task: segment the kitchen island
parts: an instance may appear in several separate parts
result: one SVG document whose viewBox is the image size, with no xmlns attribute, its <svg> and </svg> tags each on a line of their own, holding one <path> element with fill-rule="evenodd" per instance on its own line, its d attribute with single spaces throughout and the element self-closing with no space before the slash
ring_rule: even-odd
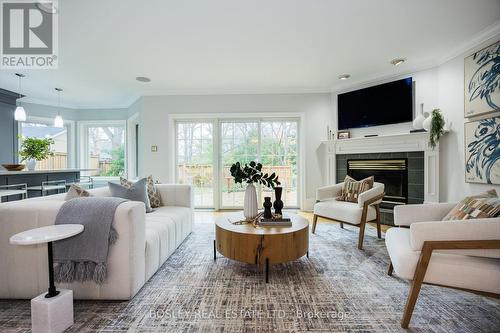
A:
<svg viewBox="0 0 500 333">
<path fill-rule="evenodd" d="M 98 171 L 93 169 L 67 168 L 69 169 L 45 170 L 37 170 L 31 171 L 27 170 L 19 171 L 14 171 L 0 170 L 0 185 L 27 184 L 28 187 L 33 186 L 41 186 L 42 182 L 51 181 L 59 181 L 64 180 L 68 184 L 74 183 L 80 179 L 81 172 L 87 172 Z M 21 196 L 13 196 L 11 197 L 6 197 L 2 198 L 2 202 L 22 199 Z M 42 196 L 40 191 L 29 191 L 27 196 L 32 197 Z"/>
</svg>

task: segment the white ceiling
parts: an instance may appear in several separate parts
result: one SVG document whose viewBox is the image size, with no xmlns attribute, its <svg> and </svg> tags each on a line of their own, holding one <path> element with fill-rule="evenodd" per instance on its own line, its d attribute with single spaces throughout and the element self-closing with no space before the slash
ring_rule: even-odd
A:
<svg viewBox="0 0 500 333">
<path fill-rule="evenodd" d="M 194 94 L 323 92 L 379 76 L 402 73 L 435 65 L 464 48 L 467 43 L 488 31 L 498 28 L 500 21 L 500 0 L 425 0 L 413 1 L 391 0 L 209 0 L 167 0 L 134 1 L 130 0 L 60 1 L 59 25 L 59 70 L 27 70 L 23 86 L 28 101 L 55 105 L 58 99 L 53 87 L 64 88 L 62 99 L 65 106 L 77 108 L 126 107 L 141 95 Z M 17 91 L 17 82 L 12 71 L 1 70 L 0 75 L 0 88 Z M 409 60 L 398 68 L 390 65 L 389 60 L 403 56 Z M 145 84 L 135 81 L 136 76 L 149 76 L 153 82 Z M 352 78 L 344 83 L 336 78 L 343 73 L 350 73 Z"/>
</svg>

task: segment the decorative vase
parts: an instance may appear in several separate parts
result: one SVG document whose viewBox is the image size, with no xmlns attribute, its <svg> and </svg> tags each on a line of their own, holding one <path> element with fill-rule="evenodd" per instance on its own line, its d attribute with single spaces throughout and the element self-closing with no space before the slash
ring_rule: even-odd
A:
<svg viewBox="0 0 500 333">
<path fill-rule="evenodd" d="M 264 201 L 265 200 L 263 205 L 264 209 L 263 217 L 267 219 L 271 219 L 272 217 L 272 212 L 271 210 L 272 206 L 271 197 L 264 197 Z"/>
<path fill-rule="evenodd" d="M 250 220 L 255 218 L 258 214 L 258 209 L 257 198 L 256 189 L 254 185 L 252 184 L 248 184 L 245 191 L 244 202 L 244 216 L 246 220 Z"/>
<path fill-rule="evenodd" d="M 282 191 L 282 187 L 275 187 L 275 200 L 273 204 L 273 206 L 275 210 L 275 214 L 279 214 L 282 215 L 282 209 L 284 205 L 282 199 L 281 201 Z"/>
<path fill-rule="evenodd" d="M 423 123 L 426 118 L 426 116 L 424 112 L 424 103 L 421 103 L 420 106 L 421 106 L 420 110 L 418 114 L 413 121 L 413 127 L 415 130 L 419 130 L 423 129 Z"/>
<path fill-rule="evenodd" d="M 36 161 L 37 163 L 36 159 L 29 159 L 26 161 L 26 165 L 29 171 L 34 171 L 36 166 Z"/>
<path fill-rule="evenodd" d="M 432 120 L 432 115 L 428 115 L 426 119 L 424 120 L 422 126 L 423 124 L 423 129 L 427 130 L 425 131 L 430 131 Z"/>
</svg>

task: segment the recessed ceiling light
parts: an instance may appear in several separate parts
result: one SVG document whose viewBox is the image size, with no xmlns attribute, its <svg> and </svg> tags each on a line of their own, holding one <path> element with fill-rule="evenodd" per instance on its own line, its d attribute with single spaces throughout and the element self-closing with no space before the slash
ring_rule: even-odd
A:
<svg viewBox="0 0 500 333">
<path fill-rule="evenodd" d="M 397 66 L 401 64 L 407 60 L 404 58 L 397 58 L 392 60 L 391 59 L 390 63 L 395 66 Z"/>
<path fill-rule="evenodd" d="M 342 76 L 341 74 L 338 78 L 341 80 L 346 80 L 350 78 L 350 75 L 348 74 L 343 74 Z"/>
<path fill-rule="evenodd" d="M 146 83 L 151 81 L 151 79 L 147 77 L 139 76 L 140 77 L 136 77 L 136 80 L 140 82 Z"/>
</svg>

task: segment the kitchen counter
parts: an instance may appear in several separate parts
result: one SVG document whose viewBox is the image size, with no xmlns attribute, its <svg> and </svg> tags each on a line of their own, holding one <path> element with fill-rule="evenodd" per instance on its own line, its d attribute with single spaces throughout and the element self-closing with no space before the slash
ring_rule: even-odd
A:
<svg viewBox="0 0 500 333">
<path fill-rule="evenodd" d="M 25 184 L 29 187 L 41 187 L 42 182 L 53 181 L 65 181 L 67 185 L 77 182 L 80 178 L 80 172 L 99 171 L 94 169 L 70 168 L 66 169 L 38 170 L 30 171 L 26 170 L 20 171 L 14 171 L 0 170 L 0 185 L 4 185 Z M 18 200 L 22 199 L 22 196 L 16 195 L 6 197 L 2 197 L 1 202 Z M 42 195 L 40 190 L 28 190 L 28 197 L 36 197 Z M 56 194 L 59 191 L 47 191 L 44 195 Z"/>
</svg>

